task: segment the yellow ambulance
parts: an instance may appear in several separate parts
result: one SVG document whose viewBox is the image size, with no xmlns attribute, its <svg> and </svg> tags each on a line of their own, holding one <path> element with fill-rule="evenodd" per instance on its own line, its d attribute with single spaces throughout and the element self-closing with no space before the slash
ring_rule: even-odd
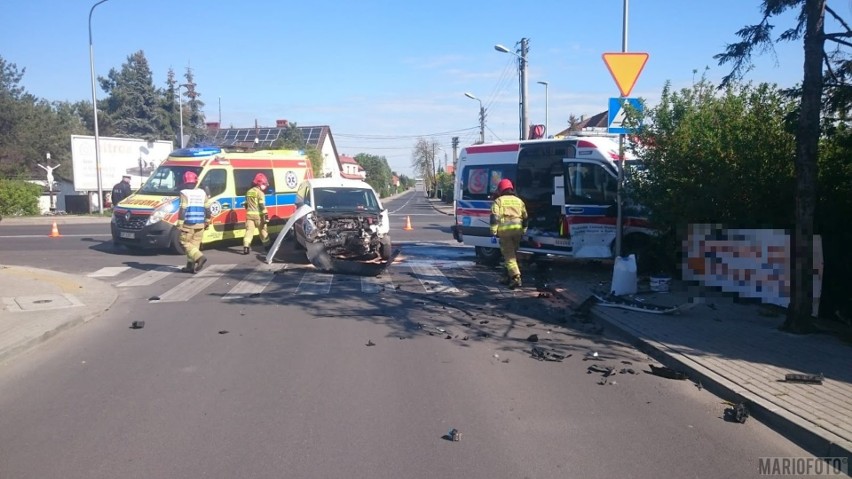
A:
<svg viewBox="0 0 852 479">
<path fill-rule="evenodd" d="M 296 188 L 304 180 L 312 178 L 310 161 L 303 151 L 287 150 L 266 150 L 246 152 L 230 152 L 214 147 L 177 149 L 158 167 L 140 189 L 114 207 L 111 222 L 111 231 L 114 244 L 135 248 L 170 248 L 176 252 L 182 252 L 177 224 L 179 205 L 179 188 L 185 171 L 194 171 L 199 177 L 198 187 L 206 189 L 210 200 L 209 205 L 213 224 L 204 233 L 202 245 L 229 239 L 243 238 L 245 234 L 245 196 L 256 174 L 264 173 L 270 182 L 265 197 L 270 220 L 269 233 L 277 233 L 295 210 Z"/>
</svg>

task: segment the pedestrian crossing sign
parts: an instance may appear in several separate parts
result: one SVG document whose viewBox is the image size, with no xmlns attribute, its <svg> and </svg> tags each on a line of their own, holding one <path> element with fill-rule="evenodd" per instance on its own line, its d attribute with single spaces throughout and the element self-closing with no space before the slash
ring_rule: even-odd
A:
<svg viewBox="0 0 852 479">
<path fill-rule="evenodd" d="M 643 110 L 643 105 L 639 98 L 624 98 L 617 97 L 609 99 L 608 122 L 607 121 L 608 133 L 613 134 L 628 134 L 632 132 L 632 129 L 625 125 L 626 117 L 626 107 L 634 109 L 640 112 Z"/>
</svg>

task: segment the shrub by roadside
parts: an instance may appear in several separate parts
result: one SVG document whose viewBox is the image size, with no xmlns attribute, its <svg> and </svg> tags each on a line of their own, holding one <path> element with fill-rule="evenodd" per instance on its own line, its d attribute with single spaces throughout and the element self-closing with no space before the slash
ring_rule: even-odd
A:
<svg viewBox="0 0 852 479">
<path fill-rule="evenodd" d="M 38 199 L 42 191 L 42 187 L 38 185 L 24 181 L 0 179 L 0 216 L 39 215 Z"/>
</svg>

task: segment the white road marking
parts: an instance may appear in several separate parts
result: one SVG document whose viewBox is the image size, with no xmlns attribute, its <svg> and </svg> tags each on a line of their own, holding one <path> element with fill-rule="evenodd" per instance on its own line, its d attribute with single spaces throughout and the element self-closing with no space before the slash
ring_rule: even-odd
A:
<svg viewBox="0 0 852 479">
<path fill-rule="evenodd" d="M 118 275 L 125 271 L 131 268 L 127 266 L 123 266 L 121 267 L 104 267 L 94 272 L 88 274 L 87 276 L 96 278 L 99 277 L 113 277 Z"/>
<path fill-rule="evenodd" d="M 327 274 L 315 272 L 306 272 L 303 276 L 294 294 L 313 295 L 328 294 L 331 288 L 333 278 L 333 274 Z"/>
<path fill-rule="evenodd" d="M 146 286 L 150 285 L 173 273 L 180 271 L 181 267 L 172 265 L 164 265 L 143 273 L 135 277 L 118 284 L 117 287 L 123 287 Z"/>
<path fill-rule="evenodd" d="M 390 292 L 394 292 L 394 285 L 390 275 L 383 274 L 376 277 L 362 277 L 361 282 L 361 291 L 364 293 L 373 294 L 385 291 Z"/>
<path fill-rule="evenodd" d="M 277 265 L 268 265 L 264 263 L 256 268 L 251 272 L 227 293 L 222 299 L 224 301 L 230 301 L 236 299 L 241 299 L 252 295 L 261 293 L 273 279 L 276 271 L 280 269 L 287 269 L 287 264 L 282 268 Z"/>
<path fill-rule="evenodd" d="M 235 264 L 219 264 L 210 266 L 188 279 L 184 281 L 160 296 L 158 301 L 151 302 L 182 302 L 187 301 L 215 282 L 225 273 L 232 268 L 236 266 Z"/>
<path fill-rule="evenodd" d="M 431 293 L 461 293 L 461 291 L 454 286 L 449 279 L 444 276 L 436 267 L 426 264 L 416 264 L 411 266 L 412 271 L 414 272 L 424 289 Z"/>
</svg>

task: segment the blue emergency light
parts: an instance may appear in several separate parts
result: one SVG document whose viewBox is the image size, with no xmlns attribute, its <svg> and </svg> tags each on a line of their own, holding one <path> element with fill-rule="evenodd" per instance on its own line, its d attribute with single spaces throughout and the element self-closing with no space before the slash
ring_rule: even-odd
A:
<svg viewBox="0 0 852 479">
<path fill-rule="evenodd" d="M 217 147 L 200 147 L 196 148 L 185 148 L 176 150 L 172 152 L 170 156 L 175 157 L 196 157 L 216 155 L 217 154 L 222 153 L 222 149 Z"/>
</svg>

